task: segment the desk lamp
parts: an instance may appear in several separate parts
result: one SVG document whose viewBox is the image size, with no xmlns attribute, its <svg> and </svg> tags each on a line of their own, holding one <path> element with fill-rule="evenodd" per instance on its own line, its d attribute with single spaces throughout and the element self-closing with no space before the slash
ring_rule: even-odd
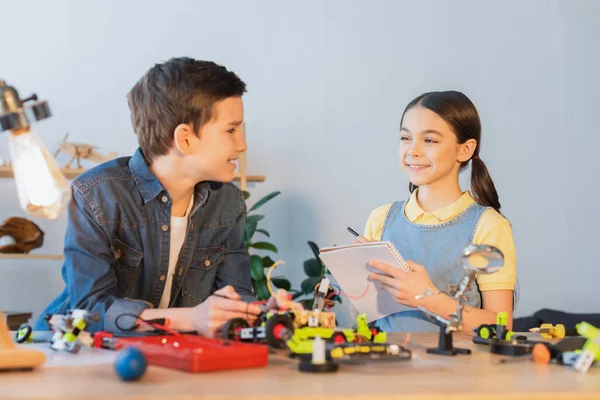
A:
<svg viewBox="0 0 600 400">
<path fill-rule="evenodd" d="M 30 123 L 39 121 L 47 118 L 51 115 L 49 107 L 46 101 L 38 101 L 36 93 L 25 99 L 20 98 L 16 90 L 0 79 L 0 132 L 9 131 L 9 146 L 11 161 L 21 207 L 28 213 L 34 216 L 55 219 L 66 206 L 71 198 L 70 186 L 62 171 L 37 134 L 31 130 Z"/>
</svg>

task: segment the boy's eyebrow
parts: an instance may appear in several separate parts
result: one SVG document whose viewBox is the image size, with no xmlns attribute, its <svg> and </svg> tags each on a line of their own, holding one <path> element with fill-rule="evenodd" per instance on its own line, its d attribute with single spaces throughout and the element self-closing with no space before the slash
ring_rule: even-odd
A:
<svg viewBox="0 0 600 400">
<path fill-rule="evenodd" d="M 232 121 L 227 124 L 229 125 L 238 126 L 242 124 L 244 122 L 242 121 Z"/>
<path fill-rule="evenodd" d="M 432 134 L 436 134 L 440 136 L 443 136 L 443 134 L 435 130 L 426 130 L 419 132 L 422 134 L 426 134 L 430 133 Z M 404 131 L 408 133 L 411 133 L 410 130 L 404 127 L 401 127 L 401 131 Z"/>
</svg>

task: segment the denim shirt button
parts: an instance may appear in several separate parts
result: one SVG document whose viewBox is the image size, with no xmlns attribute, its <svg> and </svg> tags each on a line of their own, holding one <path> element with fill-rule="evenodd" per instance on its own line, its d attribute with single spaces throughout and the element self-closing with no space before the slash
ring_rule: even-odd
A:
<svg viewBox="0 0 600 400">
<path fill-rule="evenodd" d="M 164 274 L 163 274 L 159 276 L 159 280 L 162 281 L 164 281 L 166 279 L 166 275 Z"/>
<path fill-rule="evenodd" d="M 165 203 L 168 201 L 168 197 L 163 195 L 161 199 L 162 202 Z"/>
<path fill-rule="evenodd" d="M 168 231 L 169 227 L 169 226 L 165 224 L 166 225 L 162 225 L 161 227 L 162 231 L 166 231 L 164 232 Z"/>
</svg>

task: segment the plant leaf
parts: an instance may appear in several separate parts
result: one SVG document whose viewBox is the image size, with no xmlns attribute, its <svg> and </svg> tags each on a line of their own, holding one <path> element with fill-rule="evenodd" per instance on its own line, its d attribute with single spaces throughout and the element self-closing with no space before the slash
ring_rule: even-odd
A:
<svg viewBox="0 0 600 400">
<path fill-rule="evenodd" d="M 278 288 L 287 290 L 288 292 L 291 288 L 291 284 L 290 281 L 284 278 L 280 277 L 273 277 L 275 278 L 271 278 L 271 283 Z"/>
<path fill-rule="evenodd" d="M 253 280 L 260 281 L 265 279 L 263 264 L 263 261 L 261 257 L 257 255 L 251 255 L 250 258 L 251 275 Z"/>
<path fill-rule="evenodd" d="M 280 191 L 276 191 L 269 194 L 265 196 L 258 201 L 250 208 L 249 212 L 253 211 L 259 208 L 269 201 L 273 198 L 277 196 L 282 193 Z"/>
<path fill-rule="evenodd" d="M 250 216 L 246 216 L 244 228 L 244 240 L 247 246 L 249 245 L 255 232 L 257 228 L 258 221 L 259 221 L 265 217 L 261 215 L 254 215 Z"/>
<path fill-rule="evenodd" d="M 246 215 L 246 219 L 245 223 L 256 223 L 256 224 L 266 216 L 263 215 Z"/>
<path fill-rule="evenodd" d="M 302 292 L 295 292 L 294 294 L 293 292 L 292 300 L 294 300 L 304 295 Z"/>
<path fill-rule="evenodd" d="M 268 237 L 270 237 L 270 236 L 269 232 L 263 229 L 256 229 L 256 232 L 261 233 Z"/>
<path fill-rule="evenodd" d="M 305 261 L 304 262 L 304 271 L 307 276 L 312 277 L 318 277 L 320 278 L 322 274 L 322 266 L 320 262 L 316 259 L 309 259 Z"/>
<path fill-rule="evenodd" d="M 265 268 L 270 268 L 274 263 L 275 265 L 275 261 L 268 256 L 265 256 L 263 257 L 262 258 L 263 267 Z"/>
<path fill-rule="evenodd" d="M 301 300 L 300 302 L 304 308 L 304 309 L 308 310 L 312 310 L 314 302 L 314 300 L 312 297 L 311 299 Z"/>
<path fill-rule="evenodd" d="M 270 294 L 266 284 L 266 281 L 262 280 L 260 281 L 255 281 L 253 282 L 256 296 L 258 301 L 259 300 L 267 300 L 270 298 Z"/>
<path fill-rule="evenodd" d="M 279 251 L 278 250 L 275 245 L 272 244 L 267 242 L 256 242 L 254 243 L 250 243 L 249 247 L 252 247 L 256 249 L 263 250 L 271 251 L 276 253 Z"/>
<path fill-rule="evenodd" d="M 304 294 L 312 294 L 314 291 L 315 286 L 321 281 L 321 277 L 309 277 L 304 280 L 301 284 L 301 289 Z"/>
<path fill-rule="evenodd" d="M 319 259 L 319 248 L 317 244 L 311 241 L 309 241 L 307 242 L 313 253 L 315 257 L 315 258 Z"/>
</svg>

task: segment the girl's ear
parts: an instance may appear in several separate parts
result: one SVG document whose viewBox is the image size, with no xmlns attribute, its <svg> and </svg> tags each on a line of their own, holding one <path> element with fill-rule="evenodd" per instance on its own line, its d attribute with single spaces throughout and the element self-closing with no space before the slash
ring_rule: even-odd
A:
<svg viewBox="0 0 600 400">
<path fill-rule="evenodd" d="M 185 155 L 191 154 L 193 152 L 191 147 L 190 140 L 194 134 L 191 126 L 187 124 L 179 124 L 174 131 L 174 145 L 178 151 Z"/>
<path fill-rule="evenodd" d="M 477 147 L 477 141 L 474 139 L 469 139 L 464 143 L 459 145 L 460 147 L 458 156 L 457 160 L 461 163 L 465 162 L 471 159 Z"/>
</svg>

